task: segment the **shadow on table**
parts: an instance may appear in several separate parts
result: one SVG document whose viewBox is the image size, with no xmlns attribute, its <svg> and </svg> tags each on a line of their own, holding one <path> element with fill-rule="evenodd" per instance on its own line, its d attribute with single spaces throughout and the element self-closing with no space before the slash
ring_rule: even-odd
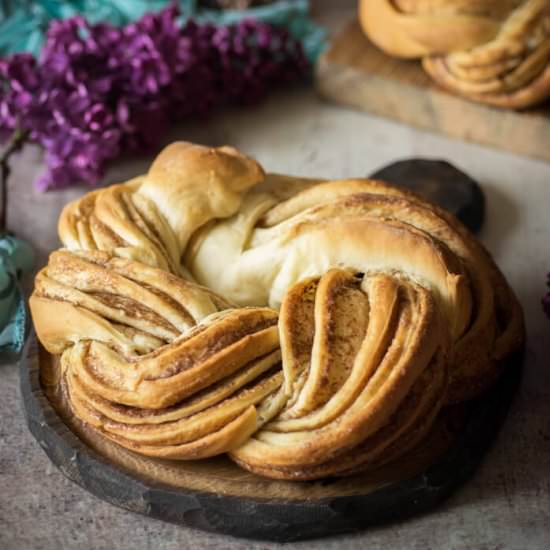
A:
<svg viewBox="0 0 550 550">
<path fill-rule="evenodd" d="M 482 227 L 479 237 L 495 257 L 503 250 L 506 241 L 510 234 L 515 230 L 520 218 L 518 205 L 499 188 L 496 184 L 489 182 L 482 182 L 481 186 L 485 195 L 486 205 L 485 221 Z"/>
</svg>

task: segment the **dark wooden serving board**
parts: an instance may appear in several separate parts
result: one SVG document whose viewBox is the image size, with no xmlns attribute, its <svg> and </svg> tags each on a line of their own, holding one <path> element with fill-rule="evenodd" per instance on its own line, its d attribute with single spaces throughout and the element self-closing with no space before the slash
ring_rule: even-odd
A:
<svg viewBox="0 0 550 550">
<path fill-rule="evenodd" d="M 498 383 L 482 398 L 464 405 L 445 409 L 428 438 L 415 450 L 398 461 L 370 473 L 342 479 L 329 479 L 317 482 L 281 482 L 262 478 L 242 470 L 225 457 L 193 462 L 162 461 L 139 456 L 108 441 L 89 430 L 71 415 L 66 404 L 56 391 L 57 361 L 43 350 L 32 335 L 20 367 L 21 394 L 29 429 L 52 461 L 66 476 L 98 497 L 126 509 L 181 525 L 242 537 L 278 541 L 300 540 L 359 530 L 377 524 L 399 520 L 432 508 L 470 476 L 493 440 L 506 414 L 519 383 L 522 360 L 519 356 L 510 361 Z"/>
<path fill-rule="evenodd" d="M 472 102 L 447 92 L 435 84 L 423 70 L 419 62 L 393 58 L 381 52 L 365 36 L 357 21 L 353 21 L 333 38 L 329 47 L 319 60 L 316 67 L 316 85 L 322 96 L 335 102 L 360 109 L 405 123 L 469 141 L 477 142 L 512 152 L 550 161 L 550 107 L 548 103 L 541 107 L 522 111 L 503 110 Z"/>
</svg>

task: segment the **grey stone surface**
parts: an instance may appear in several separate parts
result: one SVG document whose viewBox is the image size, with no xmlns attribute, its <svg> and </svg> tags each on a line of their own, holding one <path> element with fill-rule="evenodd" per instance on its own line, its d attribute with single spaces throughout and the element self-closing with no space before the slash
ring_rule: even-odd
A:
<svg viewBox="0 0 550 550">
<path fill-rule="evenodd" d="M 519 393 L 497 442 L 472 480 L 433 513 L 392 526 L 373 529 L 357 535 L 293 544 L 295 548 L 349 550 L 357 548 L 386 549 L 550 549 L 550 322 L 541 313 L 540 298 L 544 290 L 545 273 L 550 269 L 550 165 L 433 135 L 377 118 L 321 103 L 310 89 L 277 94 L 260 107 L 241 111 L 225 112 L 208 122 L 179 126 L 167 140 L 186 139 L 211 144 L 230 143 L 257 157 L 268 170 L 305 175 L 340 177 L 363 175 L 397 159 L 418 156 L 447 159 L 480 181 L 487 198 L 486 222 L 480 235 L 517 291 L 527 316 L 528 343 L 525 373 Z M 0 550 L 53 549 L 102 549 L 121 548 L 166 550 L 187 549 L 266 549 L 280 546 L 202 533 L 135 515 L 102 502 L 67 480 L 51 464 L 26 429 L 18 396 L 17 365 L 0 365 Z M 11 228 L 35 245 L 40 266 L 46 261 L 47 253 L 58 245 L 55 228 L 60 209 L 68 200 L 81 194 L 83 189 L 41 195 L 34 191 L 31 181 L 41 169 L 41 155 L 36 148 L 26 148 L 17 161 L 11 182 L 9 218 Z M 119 163 L 106 177 L 107 184 L 144 171 L 150 158 Z"/>
</svg>

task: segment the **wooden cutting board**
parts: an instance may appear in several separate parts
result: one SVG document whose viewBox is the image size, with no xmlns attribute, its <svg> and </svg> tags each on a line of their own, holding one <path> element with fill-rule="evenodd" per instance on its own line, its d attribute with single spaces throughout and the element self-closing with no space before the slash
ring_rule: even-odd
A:
<svg viewBox="0 0 550 550">
<path fill-rule="evenodd" d="M 433 508 L 471 475 L 491 444 L 508 410 L 520 379 L 522 360 L 520 356 L 512 358 L 495 386 L 478 400 L 443 410 L 428 437 L 415 449 L 395 462 L 370 472 L 352 477 L 311 482 L 288 482 L 266 479 L 244 471 L 225 457 L 186 462 L 151 459 L 136 454 L 108 441 L 78 421 L 71 413 L 66 402 L 56 389 L 59 372 L 57 359 L 45 352 L 32 335 L 20 367 L 21 396 L 29 429 L 54 464 L 70 479 L 100 498 L 126 509 L 177 524 L 230 535 L 276 541 L 299 540 L 359 530 L 373 525 L 401 519 Z"/>
<path fill-rule="evenodd" d="M 353 107 L 408 124 L 466 140 L 480 143 L 513 152 L 550 161 L 550 106 L 520 112 L 498 109 L 472 102 L 450 94 L 434 84 L 418 62 L 395 59 L 382 53 L 366 38 L 357 21 L 353 21 L 333 39 L 328 49 L 321 57 L 316 67 L 316 86 L 323 97 L 341 104 Z"/>
</svg>

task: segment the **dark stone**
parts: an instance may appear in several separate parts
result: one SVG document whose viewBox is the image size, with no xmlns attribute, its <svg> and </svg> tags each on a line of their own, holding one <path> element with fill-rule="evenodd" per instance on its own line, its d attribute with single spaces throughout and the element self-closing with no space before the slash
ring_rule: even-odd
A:
<svg viewBox="0 0 550 550">
<path fill-rule="evenodd" d="M 372 173 L 369 177 L 386 181 L 413 191 L 439 206 L 453 213 L 472 231 L 476 234 L 481 228 L 484 220 L 485 210 L 485 197 L 479 184 L 469 176 L 451 164 L 446 161 L 415 158 L 395 162 Z"/>
<path fill-rule="evenodd" d="M 387 486 L 365 495 L 337 496 L 316 500 L 289 501 L 256 497 L 245 498 L 171 487 L 139 477 L 109 462 L 91 448 L 86 446 L 64 427 L 62 420 L 41 393 L 37 370 L 32 364 L 36 341 L 31 337 L 31 353 L 27 352 L 20 364 L 20 384 L 26 420 L 30 430 L 50 459 L 68 478 L 100 498 L 122 508 L 176 524 L 239 537 L 284 542 L 315 538 L 362 530 L 370 526 L 395 522 L 432 509 L 469 478 L 494 440 L 511 404 L 520 382 L 523 359 L 522 352 L 509 359 L 498 382 L 480 398 L 467 404 L 464 415 L 456 425 L 456 437 L 448 450 L 436 463 L 421 474 L 407 480 Z"/>
</svg>

